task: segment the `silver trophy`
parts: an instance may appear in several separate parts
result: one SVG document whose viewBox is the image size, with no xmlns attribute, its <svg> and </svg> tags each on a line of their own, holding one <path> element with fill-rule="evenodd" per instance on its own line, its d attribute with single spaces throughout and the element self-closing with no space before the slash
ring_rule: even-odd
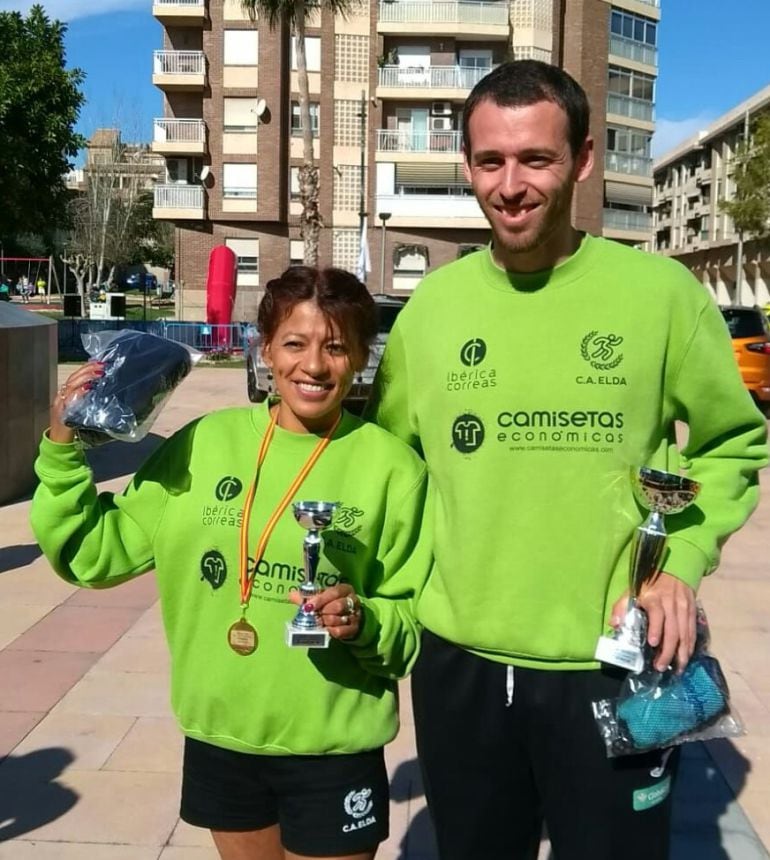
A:
<svg viewBox="0 0 770 860">
<path fill-rule="evenodd" d="M 646 519 L 636 530 L 632 540 L 629 574 L 629 599 L 622 625 L 610 635 L 599 637 L 594 659 L 638 673 L 644 668 L 647 633 L 647 619 L 645 611 L 638 605 L 638 598 L 643 585 L 657 574 L 665 548 L 667 535 L 664 523 L 664 514 L 673 514 L 682 511 L 692 503 L 701 488 L 699 483 L 676 474 L 643 467 L 632 472 L 632 489 L 637 502 L 650 511 Z"/>
<path fill-rule="evenodd" d="M 307 608 L 313 597 L 321 590 L 315 582 L 322 545 L 321 530 L 329 527 L 339 504 L 338 502 L 309 501 L 300 501 L 293 504 L 294 519 L 307 531 L 303 544 L 305 579 L 299 590 L 302 602 L 294 618 L 286 626 L 286 644 L 292 647 L 321 648 L 328 648 L 330 637 L 328 631 L 321 625 L 313 611 Z"/>
</svg>

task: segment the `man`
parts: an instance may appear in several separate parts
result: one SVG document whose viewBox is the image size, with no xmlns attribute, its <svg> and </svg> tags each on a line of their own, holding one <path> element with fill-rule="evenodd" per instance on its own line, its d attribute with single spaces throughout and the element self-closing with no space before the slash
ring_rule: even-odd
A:
<svg viewBox="0 0 770 860">
<path fill-rule="evenodd" d="M 558 68 L 528 60 L 498 66 L 473 89 L 464 110 L 464 169 L 492 231 L 491 246 L 428 274 L 395 323 L 377 381 L 370 415 L 422 452 L 430 468 L 435 506 L 435 567 L 416 607 L 425 634 L 412 682 L 418 750 L 442 860 L 517 860 L 536 856 L 544 820 L 558 860 L 666 858 L 675 756 L 664 752 L 607 760 L 590 702 L 617 694 L 624 673 L 594 662 L 597 640 L 625 614 L 630 538 L 645 515 L 631 496 L 630 470 L 643 465 L 686 474 L 703 484 L 696 504 L 667 520 L 669 543 L 660 574 L 641 596 L 657 667 L 685 667 L 694 647 L 694 599 L 699 580 L 717 566 L 720 545 L 747 517 L 758 500 L 757 470 L 766 463 L 765 424 L 741 383 L 721 315 L 707 293 L 680 264 L 577 232 L 569 219 L 574 186 L 588 177 L 594 165 L 587 99 L 579 84 Z M 689 423 L 689 438 L 681 454 L 676 449 L 674 420 Z"/>
</svg>

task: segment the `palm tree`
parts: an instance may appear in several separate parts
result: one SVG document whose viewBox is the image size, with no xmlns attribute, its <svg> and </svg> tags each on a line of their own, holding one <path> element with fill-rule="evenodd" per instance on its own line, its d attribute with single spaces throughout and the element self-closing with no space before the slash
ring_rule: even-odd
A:
<svg viewBox="0 0 770 860">
<path fill-rule="evenodd" d="M 288 21 L 295 39 L 299 95 L 300 119 L 302 130 L 303 152 L 303 163 L 299 171 L 300 200 L 302 205 L 301 226 L 301 235 L 304 245 L 304 261 L 306 265 L 317 265 L 320 228 L 322 224 L 319 209 L 319 172 L 313 155 L 313 138 L 310 111 L 310 98 L 305 46 L 305 33 L 307 19 L 312 12 L 326 10 L 345 16 L 359 0 L 278 0 L 241 0 L 242 6 L 252 18 L 258 15 L 266 19 L 271 28 L 283 21 Z"/>
</svg>

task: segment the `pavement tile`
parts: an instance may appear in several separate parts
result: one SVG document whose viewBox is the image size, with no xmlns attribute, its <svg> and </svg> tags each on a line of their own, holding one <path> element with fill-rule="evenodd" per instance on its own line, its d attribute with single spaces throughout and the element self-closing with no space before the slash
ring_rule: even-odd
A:
<svg viewBox="0 0 770 860">
<path fill-rule="evenodd" d="M 165 635 L 159 603 L 157 603 L 145 611 L 137 622 L 125 636 L 132 638 L 135 637 L 150 637 L 148 638 L 160 637 L 165 643 Z"/>
<path fill-rule="evenodd" d="M 105 671 L 128 672 L 168 672 L 170 665 L 169 655 L 165 640 L 162 636 L 134 636 L 136 625 L 102 656 L 96 665 L 97 669 Z"/>
<path fill-rule="evenodd" d="M 54 609 L 32 628 L 17 638 L 8 646 L 10 650 L 69 652 L 101 654 L 112 646 L 131 626 L 138 616 L 138 610 L 111 607 L 99 608 L 92 606 L 71 606 L 67 603 Z"/>
<path fill-rule="evenodd" d="M 219 860 L 220 856 L 215 847 L 187 847 L 183 848 L 170 846 L 163 849 L 158 860 Z"/>
<path fill-rule="evenodd" d="M 7 761 L 0 768 L 0 794 L 6 795 L 12 792 L 22 816 L 16 827 L 26 829 L 17 837 L 23 840 L 101 843 L 160 848 L 166 844 L 178 817 L 179 797 L 178 777 L 174 775 L 68 770 L 54 781 L 38 777 L 10 782 L 4 777 Z"/>
<path fill-rule="evenodd" d="M 56 707 L 56 712 L 80 714 L 107 714 L 133 716 L 166 717 L 170 715 L 169 693 L 169 680 L 166 673 L 140 673 L 103 671 L 94 669 L 79 681 L 61 701 Z"/>
<path fill-rule="evenodd" d="M 14 750 L 14 755 L 21 755 L 47 748 L 60 746 L 69 750 L 74 758 L 69 766 L 69 770 L 96 770 L 101 769 L 135 723 L 136 719 L 132 716 L 93 715 L 89 714 L 70 714 L 54 711 L 43 719 L 24 739 Z"/>
<path fill-rule="evenodd" d="M 11 603 L 0 603 L 0 649 L 4 648 L 11 643 L 20 635 L 24 633 L 48 614 L 54 608 L 48 604 L 40 605 L 15 605 Z"/>
<path fill-rule="evenodd" d="M 207 848 L 211 848 L 213 844 L 212 838 L 208 829 L 201 828 L 190 825 L 179 819 L 176 824 L 167 845 L 179 848 L 194 848 L 198 847 Z"/>
<path fill-rule="evenodd" d="M 67 600 L 67 606 L 88 606 L 133 608 L 143 610 L 153 605 L 158 600 L 158 593 L 156 581 L 153 574 L 149 573 L 140 576 L 117 587 L 97 589 L 89 588 L 77 588 L 76 592 Z"/>
<path fill-rule="evenodd" d="M 103 768 L 109 770 L 151 772 L 180 773 L 184 741 L 183 736 L 175 720 L 171 718 L 154 718 L 142 717 L 136 721 L 114 750 Z"/>
<path fill-rule="evenodd" d="M 57 606 L 79 589 L 61 579 L 53 573 L 47 561 L 40 559 L 27 569 L 9 571 L 0 574 L 0 604 L 17 606 L 24 605 Z"/>
<path fill-rule="evenodd" d="M 0 711 L 49 711 L 77 681 L 82 678 L 94 662 L 96 654 L 58 653 L 51 651 L 22 651 L 5 648 L 0 654 L 0 690 L 6 691 L 0 702 Z"/>
<path fill-rule="evenodd" d="M 159 855 L 157 847 L 140 848 L 134 845 L 126 845 L 50 842 L 16 840 L 5 845 L 0 844 L 0 860 L 158 860 Z M 178 860 L 186 860 L 181 856 Z M 219 860 L 216 856 L 211 860 Z"/>
<path fill-rule="evenodd" d="M 45 716 L 45 712 L 12 712 L 0 711 L 0 758 L 3 758 L 10 753 Z"/>
</svg>

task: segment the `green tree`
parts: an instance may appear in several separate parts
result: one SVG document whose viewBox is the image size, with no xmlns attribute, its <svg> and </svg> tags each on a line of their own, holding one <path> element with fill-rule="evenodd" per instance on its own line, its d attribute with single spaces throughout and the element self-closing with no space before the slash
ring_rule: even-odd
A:
<svg viewBox="0 0 770 860">
<path fill-rule="evenodd" d="M 732 199 L 720 201 L 720 209 L 732 218 L 736 231 L 743 237 L 755 236 L 759 237 L 765 235 L 770 228 L 770 112 L 763 112 L 754 119 L 748 139 L 741 142 L 736 149 L 733 166 L 733 180 L 735 184 L 735 191 Z"/>
<path fill-rule="evenodd" d="M 308 265 L 317 265 L 319 237 L 322 224 L 319 208 L 319 173 L 313 154 L 313 139 L 310 112 L 310 98 L 305 46 L 306 23 L 310 14 L 325 10 L 345 16 L 360 0 L 283 0 L 241 0 L 243 8 L 253 17 L 264 17 L 272 29 L 279 23 L 288 22 L 295 40 L 297 64 L 300 116 L 303 146 L 303 163 L 299 171 L 300 200 L 302 205 L 301 224 L 301 234 L 304 244 L 304 262 Z"/>
<path fill-rule="evenodd" d="M 40 5 L 34 5 L 25 18 L 18 12 L 0 12 L 0 150 L 3 154 L 0 163 L 0 236 L 10 244 L 16 235 L 22 233 L 39 234 L 47 240 L 64 219 L 68 196 L 65 186 L 65 175 L 84 140 L 73 130 L 84 98 L 79 88 L 85 77 L 79 69 L 65 69 L 64 37 L 67 25 L 49 19 Z"/>
</svg>

